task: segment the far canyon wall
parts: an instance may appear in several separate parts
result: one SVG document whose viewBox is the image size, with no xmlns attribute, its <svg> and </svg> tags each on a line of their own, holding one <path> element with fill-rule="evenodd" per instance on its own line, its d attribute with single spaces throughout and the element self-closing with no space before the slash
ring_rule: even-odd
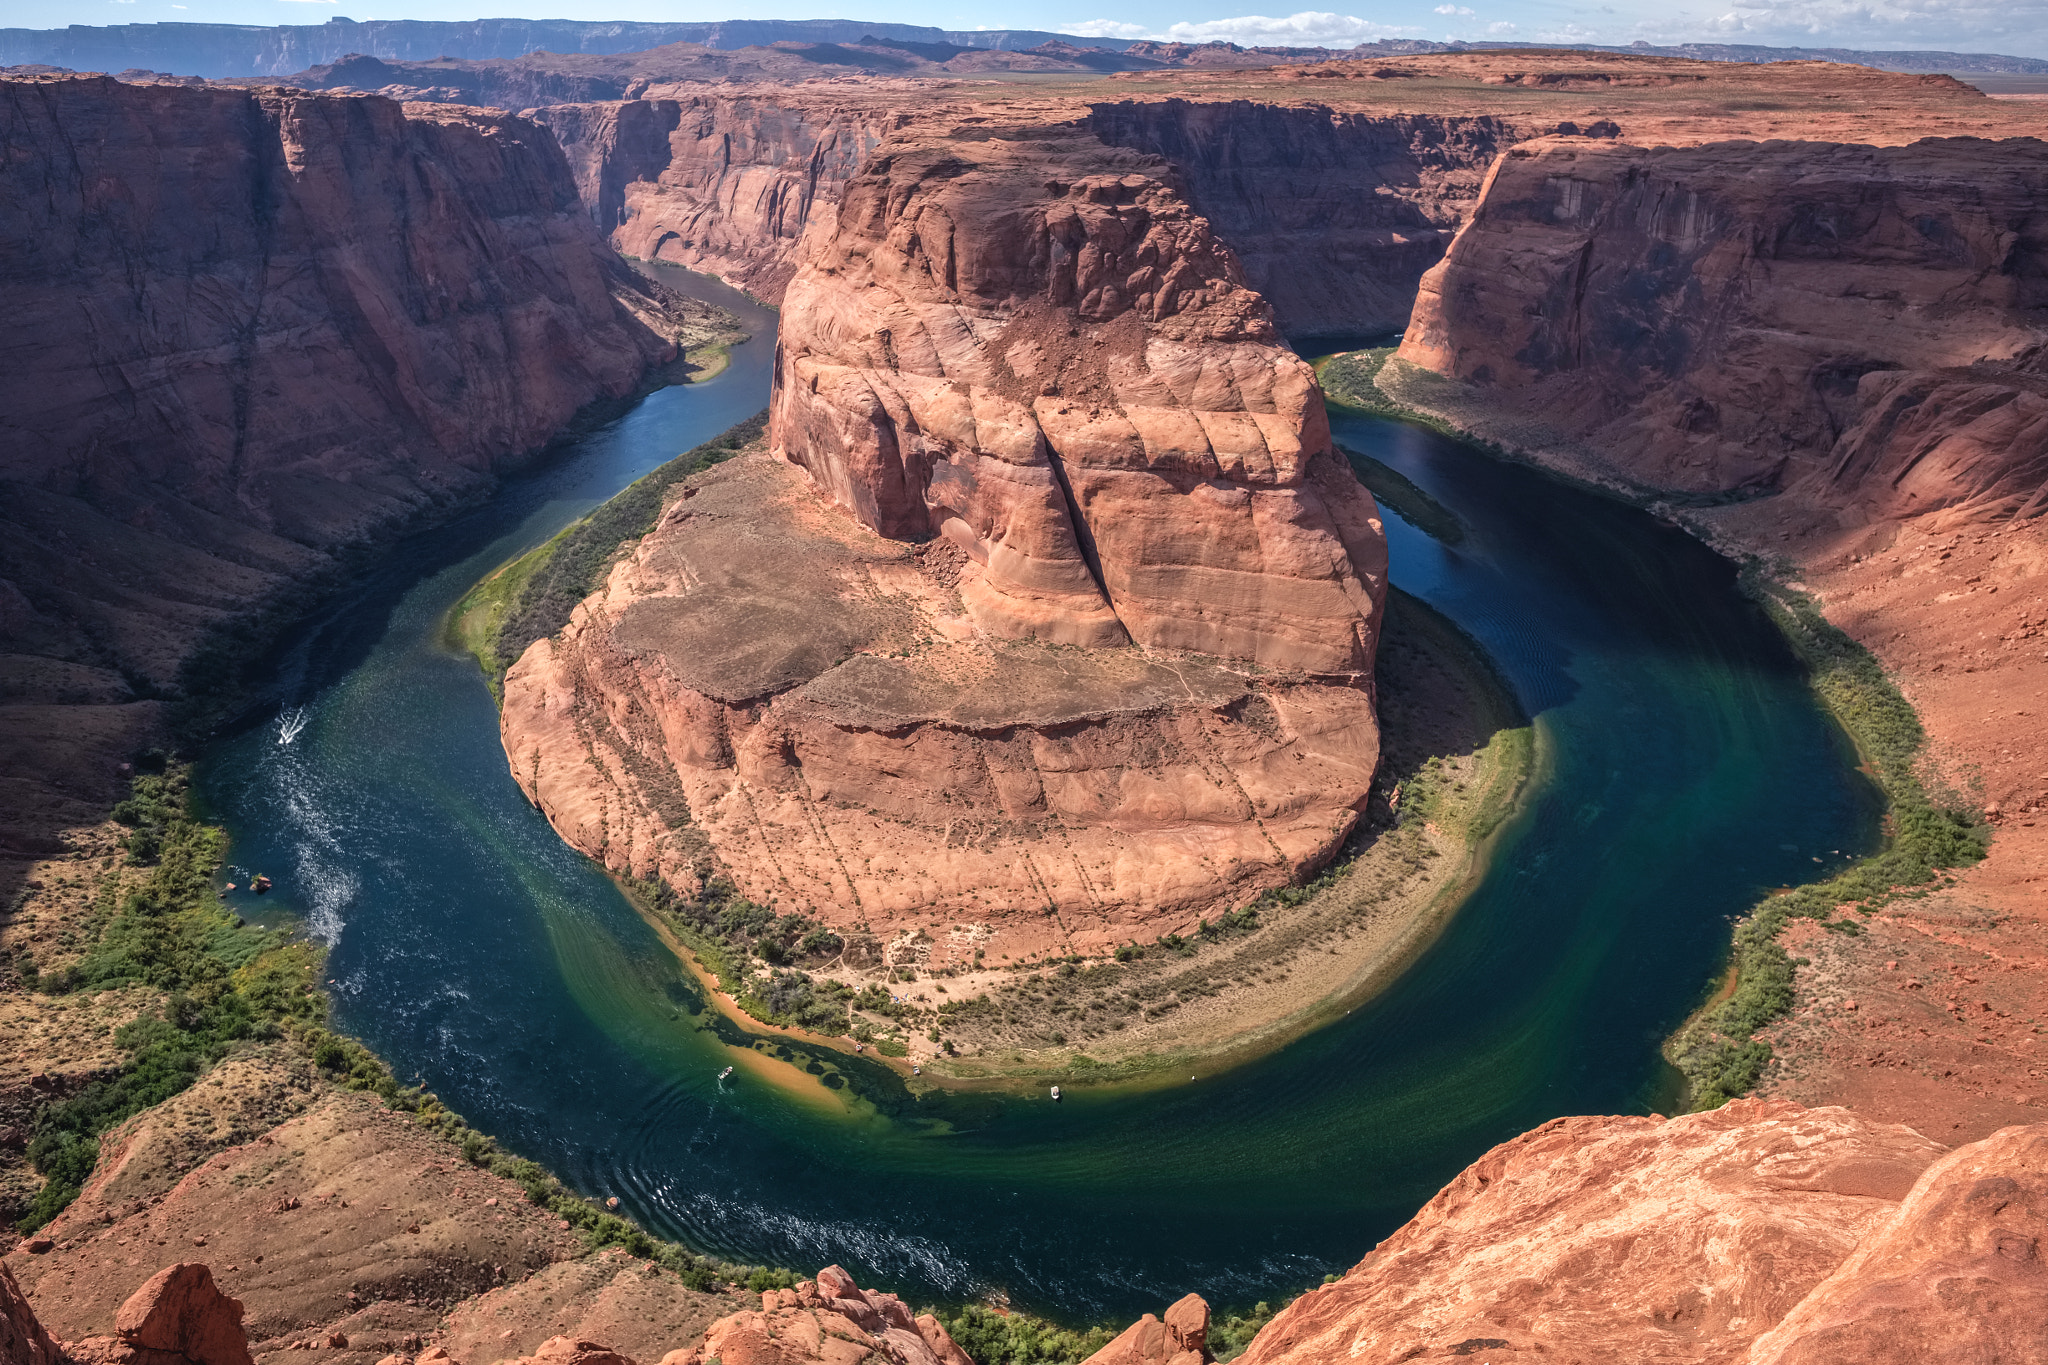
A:
<svg viewBox="0 0 2048 1365">
<path fill-rule="evenodd" d="M 1515 147 L 1494 168 L 1476 216 L 1424 284 L 1400 358 L 1511 406 L 1533 443 L 1575 445 L 1638 485 L 1706 496 L 1786 491 L 1854 518 L 1900 518 L 1948 506 L 1973 514 L 2032 515 L 2048 509 L 2048 157 L 2039 140 L 1934 139 L 1902 147 L 1742 142 L 1650 149 L 1567 138 Z"/>
<path fill-rule="evenodd" d="M 1487 167 L 1500 148 L 1538 131 L 1494 116 L 1370 115 L 1242 101 L 1170 100 L 1061 104 L 1039 111 L 1045 125 L 1028 136 L 1073 130 L 1171 163 L 1159 172 L 1239 256 L 1249 285 L 1270 300 L 1282 329 L 1292 334 L 1378 334 L 1403 326 L 1418 282 L 1469 212 Z M 918 91 L 885 101 L 867 92 L 731 94 L 697 86 L 633 101 L 554 106 L 531 111 L 561 138 L 597 222 L 623 252 L 719 273 L 775 302 L 795 272 L 797 242 L 820 209 L 835 204 L 858 166 L 891 132 L 959 120 L 999 126 L 952 92 Z"/>
<path fill-rule="evenodd" d="M 545 133 L 514 117 L 361 98 L 125 84 L 100 78 L 1 81 L 0 299 L 9 324 L 0 344 L 0 712 L 5 712 L 0 847 L 30 852 L 57 827 L 99 819 L 118 761 L 154 734 L 163 701 L 177 695 L 193 649 L 209 632 L 331 566 L 334 549 L 484 486 L 501 462 L 541 446 L 591 400 L 624 396 L 708 314 L 632 276 L 592 230 L 561 152 Z"/>
</svg>

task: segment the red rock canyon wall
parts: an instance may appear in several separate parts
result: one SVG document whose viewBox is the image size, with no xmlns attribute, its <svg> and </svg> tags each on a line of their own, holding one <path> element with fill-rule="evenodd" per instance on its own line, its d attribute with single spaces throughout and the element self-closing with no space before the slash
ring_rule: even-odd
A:
<svg viewBox="0 0 2048 1365">
<path fill-rule="evenodd" d="M 331 549 L 485 482 L 498 462 L 540 446 L 589 401 L 628 393 L 689 321 L 637 284 L 591 229 L 560 151 L 545 133 L 514 117 L 358 98 L 125 84 L 97 79 L 0 80 L 0 300 L 9 324 L 0 341 L 0 662 L 2 846 L 19 853 L 47 844 L 48 830 L 99 819 L 116 762 L 150 733 L 162 698 L 174 694 L 195 641 L 329 563 Z"/>
</svg>

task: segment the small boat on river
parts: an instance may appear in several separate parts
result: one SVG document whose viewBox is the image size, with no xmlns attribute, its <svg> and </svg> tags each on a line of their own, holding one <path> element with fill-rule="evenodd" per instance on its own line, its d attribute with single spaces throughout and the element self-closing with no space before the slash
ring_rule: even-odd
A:
<svg viewBox="0 0 2048 1365">
<path fill-rule="evenodd" d="M 1056 1102 L 1061 1101 L 1061 1091 L 1059 1086 L 1053 1085 L 1050 1091 L 1051 1099 Z"/>
<path fill-rule="evenodd" d="M 722 1082 L 733 1074 L 734 1067 L 729 1065 L 718 1075 L 718 1080 Z"/>
</svg>

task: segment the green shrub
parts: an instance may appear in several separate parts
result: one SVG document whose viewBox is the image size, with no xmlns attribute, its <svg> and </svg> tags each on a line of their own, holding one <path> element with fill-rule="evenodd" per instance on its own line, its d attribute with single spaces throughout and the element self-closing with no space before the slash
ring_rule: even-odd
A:
<svg viewBox="0 0 2048 1365">
<path fill-rule="evenodd" d="M 951 1314 L 933 1309 L 951 1337 L 977 1365 L 1075 1365 L 1108 1344 L 1114 1335 L 1106 1326 L 1074 1331 L 1021 1312 L 999 1313 L 982 1305 L 968 1305 Z"/>
</svg>

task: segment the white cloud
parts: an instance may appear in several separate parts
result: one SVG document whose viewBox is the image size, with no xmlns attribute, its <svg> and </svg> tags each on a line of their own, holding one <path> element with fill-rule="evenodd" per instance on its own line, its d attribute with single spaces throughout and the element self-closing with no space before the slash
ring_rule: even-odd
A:
<svg viewBox="0 0 2048 1365">
<path fill-rule="evenodd" d="M 1506 34 L 1518 31 L 1518 25 L 1512 22 L 1498 21 L 1488 25 L 1488 32 L 1496 34 Z"/>
<path fill-rule="evenodd" d="M 1123 38 L 1136 39 L 1148 36 L 1148 30 L 1141 25 L 1103 19 L 1063 25 L 1057 31 L 1068 35 L 1100 38 Z"/>
<path fill-rule="evenodd" d="M 1443 4 L 1436 7 L 1433 12 L 1438 14 L 1470 17 L 1474 15 L 1475 11 L 1469 8 L 1458 6 L 1454 4 Z"/>
<path fill-rule="evenodd" d="M 1640 38 L 1655 43 L 1707 41 L 1862 49 L 1916 48 L 1955 51 L 2000 51 L 2021 55 L 2048 54 L 2048 0 L 1734 0 L 1723 12 L 1697 15 L 1681 11 L 1656 20 L 1640 22 L 1623 38 Z"/>
<path fill-rule="evenodd" d="M 1252 15 L 1194 23 L 1181 22 L 1171 25 L 1166 36 L 1175 41 L 1194 43 L 1222 41 L 1248 46 L 1345 46 L 1416 31 L 1408 28 L 1386 25 L 1352 16 L 1325 12 L 1305 11 L 1282 17 Z"/>
</svg>

